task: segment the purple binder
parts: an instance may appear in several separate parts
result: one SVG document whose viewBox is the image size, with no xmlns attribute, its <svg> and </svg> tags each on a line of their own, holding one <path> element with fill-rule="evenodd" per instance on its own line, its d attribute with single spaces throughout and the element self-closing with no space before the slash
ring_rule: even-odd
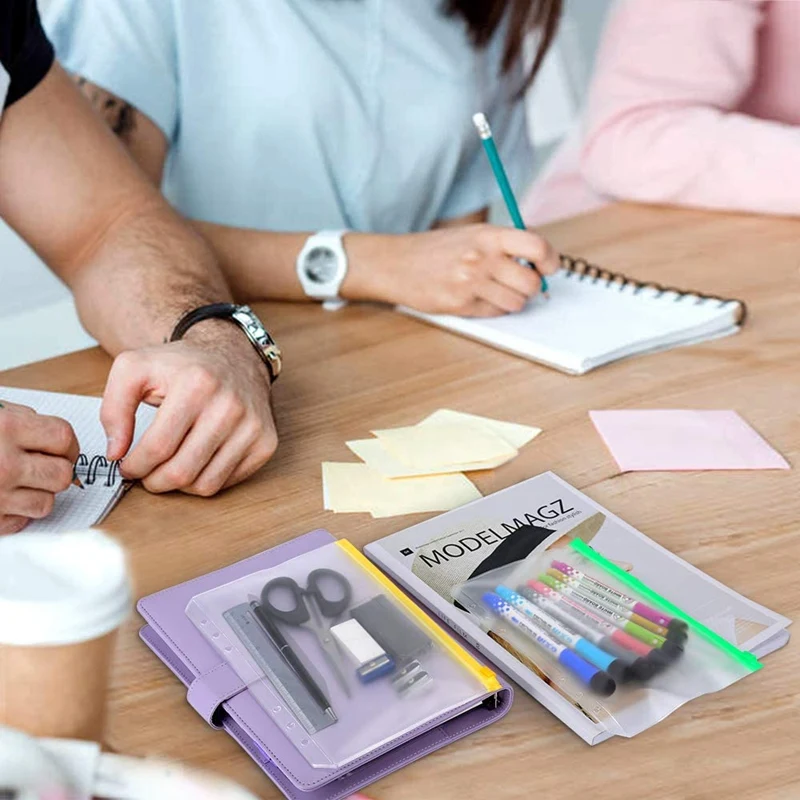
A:
<svg viewBox="0 0 800 800">
<path fill-rule="evenodd" d="M 457 709 L 445 719 L 440 718 L 416 729 L 383 750 L 341 768 L 312 768 L 299 752 L 286 747 L 274 748 L 276 742 L 284 743 L 283 734 L 254 698 L 238 675 L 196 629 L 185 613 L 186 606 L 194 596 L 263 569 L 267 569 L 334 541 L 334 537 L 326 530 L 317 530 L 220 570 L 143 598 L 136 606 L 148 624 L 139 633 L 144 642 L 188 688 L 187 700 L 208 724 L 231 735 L 286 796 L 295 800 L 340 800 L 410 763 L 503 717 L 510 708 L 512 693 L 511 687 L 500 678 L 503 688 L 476 707 Z"/>
</svg>

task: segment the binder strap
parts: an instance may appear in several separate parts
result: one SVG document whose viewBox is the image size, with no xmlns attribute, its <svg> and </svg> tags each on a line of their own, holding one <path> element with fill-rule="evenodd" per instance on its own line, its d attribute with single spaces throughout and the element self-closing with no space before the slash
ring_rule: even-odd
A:
<svg viewBox="0 0 800 800">
<path fill-rule="evenodd" d="M 213 719 L 223 703 L 244 691 L 247 687 L 245 683 L 227 662 L 222 662 L 211 670 L 195 679 L 190 685 L 187 695 L 187 699 L 191 706 L 215 729 L 221 729 L 222 725 Z"/>
<path fill-rule="evenodd" d="M 560 254 L 561 268 L 571 275 L 576 275 L 580 282 L 590 278 L 594 284 L 604 281 L 607 289 L 615 285 L 620 291 L 628 286 L 634 286 L 634 294 L 647 289 L 652 289 L 660 296 L 667 293 L 673 293 L 677 295 L 674 302 L 679 302 L 689 297 L 696 297 L 698 304 L 717 301 L 721 305 L 732 303 L 738 304 L 739 310 L 736 323 L 741 326 L 745 323 L 748 313 L 745 301 L 692 291 L 688 291 L 650 281 L 645 282 L 636 280 L 621 273 L 612 271 L 590 263 L 585 259 L 564 254 Z"/>
</svg>

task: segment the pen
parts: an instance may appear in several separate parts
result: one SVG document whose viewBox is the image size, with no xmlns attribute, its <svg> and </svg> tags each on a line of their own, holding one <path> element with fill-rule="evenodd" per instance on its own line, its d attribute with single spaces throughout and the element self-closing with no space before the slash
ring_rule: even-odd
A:
<svg viewBox="0 0 800 800">
<path fill-rule="evenodd" d="M 666 639 L 669 631 L 665 628 L 641 616 L 599 588 L 570 577 L 558 570 L 551 568 L 546 571 L 546 575 L 561 583 L 578 591 L 583 596 L 594 600 L 607 608 L 637 624 L 641 627 Z"/>
<path fill-rule="evenodd" d="M 250 602 L 250 607 L 255 617 L 273 643 L 291 668 L 306 687 L 311 695 L 328 716 L 336 720 L 336 717 L 330 702 L 303 664 L 301 660 L 288 643 L 277 625 L 269 615 L 265 613 L 257 601 L 251 597 Z"/>
<path fill-rule="evenodd" d="M 559 604 L 538 593 L 528 586 L 523 586 L 518 588 L 518 593 L 531 603 L 540 608 L 549 611 L 551 615 L 606 652 L 614 655 L 626 664 L 627 671 L 622 680 L 635 677 L 645 681 L 653 676 L 658 669 L 653 660 L 658 660 L 657 656 L 650 658 L 656 651 L 600 619 L 594 617 L 588 612 L 578 611 Z"/>
<path fill-rule="evenodd" d="M 647 657 L 652 652 L 653 648 L 628 634 L 590 611 L 560 594 L 556 591 L 536 580 L 527 582 L 525 587 L 520 587 L 520 592 L 527 599 L 535 602 L 545 609 L 558 616 L 564 621 L 574 625 L 579 622 L 585 626 L 603 634 L 605 638 L 639 657 Z"/>
<path fill-rule="evenodd" d="M 501 585 L 496 587 L 496 592 L 500 597 L 527 617 L 559 641 L 572 649 L 587 661 L 610 675 L 616 680 L 625 682 L 629 677 L 628 664 L 620 658 L 605 651 L 587 639 L 571 630 L 565 625 L 537 607 L 522 596 L 507 587 Z"/>
<path fill-rule="evenodd" d="M 575 581 L 591 586 L 613 598 L 618 605 L 623 605 L 640 616 L 650 620 L 654 623 L 670 630 L 681 629 L 685 631 L 688 626 L 684 621 L 670 616 L 641 602 L 630 596 L 624 594 L 564 562 L 558 561 L 553 561 L 550 566 L 565 575 L 567 581 Z"/>
<path fill-rule="evenodd" d="M 525 634 L 527 638 L 536 643 L 542 650 L 546 651 L 583 683 L 602 696 L 610 696 L 616 690 L 616 682 L 606 673 L 591 664 L 565 646 L 555 641 L 534 623 L 522 616 L 496 593 L 487 591 L 482 598 L 484 604 L 494 614 Z"/>
<path fill-rule="evenodd" d="M 526 230 L 518 205 L 496 146 L 489 123 L 484 113 L 480 112 L 473 115 L 473 122 L 478 132 L 491 167 L 514 225 L 517 229 Z M 549 299 L 549 287 L 546 279 L 534 263 L 525 261 L 525 263 L 533 269 L 541 281 L 542 294 Z"/>
<path fill-rule="evenodd" d="M 549 575 L 540 575 L 540 582 L 566 597 L 571 598 L 583 607 L 588 608 L 614 625 L 648 645 L 661 651 L 665 657 L 676 658 L 683 652 L 682 643 L 661 636 L 630 620 L 631 612 L 621 608 L 613 609 L 587 596 L 581 592 L 555 579 Z"/>
</svg>

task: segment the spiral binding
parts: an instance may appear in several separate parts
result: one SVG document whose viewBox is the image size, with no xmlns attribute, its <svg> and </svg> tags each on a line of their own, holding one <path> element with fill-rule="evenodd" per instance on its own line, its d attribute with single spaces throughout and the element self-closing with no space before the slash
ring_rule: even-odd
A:
<svg viewBox="0 0 800 800">
<path fill-rule="evenodd" d="M 591 279 L 593 284 L 600 282 L 605 282 L 606 289 L 616 285 L 620 291 L 629 286 L 634 286 L 634 295 L 645 289 L 655 290 L 657 298 L 666 293 L 676 293 L 675 302 L 679 302 L 692 297 L 696 298 L 696 304 L 702 304 L 708 302 L 718 302 L 720 307 L 732 303 L 738 303 L 739 311 L 737 318 L 737 325 L 743 325 L 747 317 L 748 309 L 744 301 L 696 292 L 691 292 L 653 282 L 644 282 L 633 279 L 621 273 L 611 271 L 590 263 L 586 259 L 573 257 L 566 254 L 560 254 L 561 268 L 570 275 L 576 275 L 581 282 L 587 279 Z"/>
<path fill-rule="evenodd" d="M 95 455 L 91 459 L 85 454 L 81 453 L 79 456 L 75 466 L 75 472 L 78 477 L 82 478 L 85 485 L 92 485 L 96 483 L 98 477 L 105 477 L 104 485 L 107 487 L 114 487 L 119 477 L 119 460 L 109 462 L 103 455 Z"/>
</svg>

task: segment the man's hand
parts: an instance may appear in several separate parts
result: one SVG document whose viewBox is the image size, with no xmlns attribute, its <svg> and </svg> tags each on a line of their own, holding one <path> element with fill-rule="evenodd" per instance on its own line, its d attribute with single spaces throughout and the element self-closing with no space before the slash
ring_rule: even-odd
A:
<svg viewBox="0 0 800 800">
<path fill-rule="evenodd" d="M 100 417 L 109 440 L 107 456 L 111 459 L 125 458 L 120 470 L 126 478 L 140 479 L 149 491 L 158 493 L 178 490 L 207 497 L 252 475 L 274 454 L 278 441 L 270 403 L 269 379 L 265 367 L 243 334 L 227 321 L 204 322 L 191 330 L 183 341 L 120 354 L 113 365 L 105 391 Z M 136 446 L 128 453 L 134 434 L 135 413 L 140 401 L 160 407 L 154 422 Z"/>
<path fill-rule="evenodd" d="M 56 494 L 67 489 L 72 481 L 74 466 L 79 454 L 79 445 L 73 429 L 66 421 L 55 417 L 39 415 L 31 408 L 3 402 L 0 408 L 0 534 L 14 533 L 24 528 L 30 519 L 38 519 L 48 516 L 52 511 Z"/>
</svg>

